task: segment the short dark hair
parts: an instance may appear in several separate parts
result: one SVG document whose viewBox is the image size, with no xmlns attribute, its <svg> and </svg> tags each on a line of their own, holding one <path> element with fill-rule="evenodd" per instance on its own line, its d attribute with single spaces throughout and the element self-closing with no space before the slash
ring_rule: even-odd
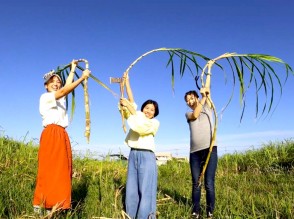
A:
<svg viewBox="0 0 294 219">
<path fill-rule="evenodd" d="M 149 104 L 153 104 L 155 109 L 154 117 L 156 117 L 159 113 L 159 107 L 157 102 L 153 100 L 149 99 L 150 100 L 147 100 L 143 103 L 141 107 L 141 111 L 143 112 L 144 107 Z"/>
<path fill-rule="evenodd" d="M 192 94 L 193 95 L 197 97 L 198 99 L 199 97 L 199 96 L 195 90 L 191 90 L 187 92 L 186 91 L 184 98 L 185 102 L 186 100 L 186 98 L 187 96 Z"/>
</svg>

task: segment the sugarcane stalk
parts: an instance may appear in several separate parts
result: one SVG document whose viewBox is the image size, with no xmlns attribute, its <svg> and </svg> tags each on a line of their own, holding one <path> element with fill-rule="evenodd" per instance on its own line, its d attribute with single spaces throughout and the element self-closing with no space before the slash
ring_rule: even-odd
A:
<svg viewBox="0 0 294 219">
<path fill-rule="evenodd" d="M 178 48 L 160 48 L 156 49 L 149 51 L 145 53 L 139 57 L 129 66 L 125 72 L 129 72 L 132 67 L 139 61 L 146 56 L 152 53 L 162 51 L 177 51 L 181 49 Z"/>
<path fill-rule="evenodd" d="M 160 49 L 155 49 L 147 52 L 145 53 L 139 57 L 129 66 L 125 72 L 126 72 L 126 76 L 128 77 L 129 72 L 132 67 L 139 61 L 146 56 L 152 53 L 160 51 L 166 51 L 170 49 L 162 48 L 158 48 Z M 122 76 L 122 81 L 120 81 L 120 97 L 123 98 L 124 96 L 125 82 Z M 120 111 L 122 121 L 122 125 L 124 133 L 126 133 L 126 129 L 125 120 L 123 113 L 123 110 Z M 174 50 L 176 50 L 175 48 Z"/>
<path fill-rule="evenodd" d="M 124 96 L 124 78 L 122 77 L 123 78 L 118 78 L 110 77 L 110 83 L 119 83 L 120 89 L 120 98 L 123 98 Z M 124 115 L 123 110 L 125 107 L 126 106 L 120 106 L 120 110 L 119 110 L 121 117 L 122 123 L 122 127 L 125 134 L 127 130 L 127 128 L 126 130 L 125 119 Z"/>
<path fill-rule="evenodd" d="M 124 73 L 126 72 L 126 76 L 128 77 L 129 72 L 134 65 L 146 56 L 152 53 L 162 51 L 177 51 L 180 49 L 176 48 L 160 48 L 156 49 L 149 51 L 145 53 L 139 57 L 128 67 Z M 120 88 L 121 98 L 125 97 L 123 96 L 125 87 L 125 82 L 123 79 L 120 83 Z M 122 125 L 124 131 L 126 134 L 126 131 L 125 120 L 123 115 L 123 111 L 121 110 Z"/>
<path fill-rule="evenodd" d="M 85 113 L 86 121 L 85 134 L 86 139 L 87 137 L 87 141 L 89 144 L 90 132 L 90 113 L 89 104 L 88 85 L 88 79 L 85 79 L 83 82 L 84 93 Z M 69 74 L 68 73 L 67 69 L 71 67 L 71 63 L 68 64 L 63 66 L 58 66 L 57 69 L 58 75 L 59 73 L 63 81 L 64 84 L 65 82 L 65 76 Z M 119 96 L 101 81 L 92 74 L 90 74 L 89 77 L 91 78 L 103 87 L 109 91 L 115 96 Z M 85 59 L 79 59 L 76 61 L 80 62 L 84 62 L 86 67 L 85 68 L 88 69 L 89 67 L 89 62 Z M 86 70 L 82 67 L 78 65 L 76 66 L 79 70 L 83 71 Z M 72 117 L 74 113 L 74 103 L 72 106 Z M 79 75 L 75 72 L 76 77 L 80 78 L 79 77 Z M 72 93 L 73 101 L 74 99 L 74 93 Z"/>
<path fill-rule="evenodd" d="M 217 116 L 216 109 L 212 100 L 211 99 L 210 94 L 208 97 L 207 95 L 207 100 L 210 102 L 212 110 L 213 110 L 214 114 L 214 129 L 212 134 L 212 138 L 210 142 L 209 151 L 205 162 L 201 173 L 198 179 L 198 186 L 201 186 L 207 166 L 209 162 L 212 150 L 215 143 L 216 137 L 218 120 Z M 212 60 L 208 61 L 201 74 L 201 81 L 202 87 L 206 87 L 210 85 L 211 75 L 211 70 L 212 66 L 215 62 L 215 60 Z M 205 86 L 204 84 L 204 74 L 206 74 L 206 79 Z M 206 68 L 208 72 L 206 73 L 205 72 Z"/>
<path fill-rule="evenodd" d="M 88 85 L 88 80 L 87 78 L 83 80 L 84 94 L 85 112 L 85 130 L 84 134 L 87 140 L 87 143 L 89 143 L 90 137 L 90 113 L 89 102 Z M 87 60 L 85 59 L 79 59 L 78 62 L 84 62 L 85 64 L 85 68 L 88 69 L 89 69 L 89 64 Z"/>
<path fill-rule="evenodd" d="M 210 103 L 212 107 L 214 114 L 215 119 L 214 120 L 214 129 L 212 134 L 212 138 L 210 144 L 209 150 L 205 163 L 204 163 L 202 171 L 198 179 L 198 186 L 200 186 L 204 177 L 205 172 L 207 168 L 207 166 L 209 162 L 212 150 L 216 139 L 217 127 L 217 115 L 215 107 L 210 97 L 209 96 L 207 100 L 210 102 Z"/>
<path fill-rule="evenodd" d="M 120 110 L 122 122 L 122 127 L 125 134 L 127 131 L 125 123 L 125 119 L 124 117 L 123 110 L 124 106 L 121 106 L 121 112 Z M 120 86 L 120 90 L 121 98 L 125 97 L 124 96 L 124 92 L 125 82 L 124 78 L 121 78 Z"/>
<path fill-rule="evenodd" d="M 210 104 L 214 114 L 214 129 L 212 134 L 212 138 L 210 143 L 209 150 L 207 157 L 203 166 L 202 171 L 198 179 L 198 186 L 201 186 L 205 173 L 207 166 L 209 162 L 213 147 L 215 143 L 217 131 L 218 122 L 218 118 L 215 106 L 210 96 L 210 94 L 207 98 Z M 231 57 L 235 55 L 235 53 L 227 53 L 223 54 L 214 59 L 208 61 L 207 63 L 204 67 L 201 74 L 201 83 L 202 87 L 207 87 L 208 83 L 210 86 L 211 74 L 212 76 L 211 71 L 213 64 L 215 64 L 218 60 Z M 204 84 L 204 81 L 204 75 L 206 75 L 206 80 Z M 207 72 L 206 74 L 206 70 L 207 68 Z"/>
<path fill-rule="evenodd" d="M 206 160 L 202 169 L 202 171 L 198 179 L 198 186 L 201 186 L 205 173 L 207 166 L 209 162 L 213 147 L 215 143 L 217 131 L 218 119 L 216 109 L 214 104 L 210 96 L 210 94 L 207 98 L 207 99 L 210 103 L 214 114 L 214 129 L 212 134 L 212 138 L 210 143 L 209 150 Z M 236 53 L 226 53 L 219 56 L 214 59 L 208 61 L 206 65 L 204 67 L 201 74 L 201 83 L 202 87 L 206 87 L 207 84 L 210 84 L 211 76 L 211 70 L 214 63 L 215 65 L 216 61 L 217 61 L 224 58 L 228 58 L 232 57 L 236 55 Z M 204 83 L 204 75 L 206 75 L 206 80 L 204 85 Z M 206 74 L 206 70 L 207 68 L 207 72 Z"/>
<path fill-rule="evenodd" d="M 126 76 L 128 77 L 129 72 L 133 66 L 143 58 L 148 55 L 155 52 L 162 51 L 176 51 L 180 49 L 174 48 L 159 48 L 157 49 L 156 49 L 149 51 L 145 53 L 139 57 L 134 61 L 131 64 L 126 70 L 125 72 L 127 73 Z M 124 80 L 120 90 L 121 94 L 121 97 L 123 97 L 124 89 L 125 87 Z"/>
</svg>

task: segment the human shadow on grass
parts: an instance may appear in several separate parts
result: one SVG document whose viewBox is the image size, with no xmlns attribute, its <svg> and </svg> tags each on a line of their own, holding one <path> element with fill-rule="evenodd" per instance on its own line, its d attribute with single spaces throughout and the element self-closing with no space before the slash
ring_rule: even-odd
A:
<svg viewBox="0 0 294 219">
<path fill-rule="evenodd" d="M 73 187 L 72 196 L 72 209 L 74 209 L 74 211 L 82 211 L 82 209 L 78 207 L 81 206 L 83 206 L 84 203 L 88 193 L 88 186 L 89 182 L 88 182 L 86 177 L 84 178 L 82 178 L 80 182 L 79 182 Z"/>
</svg>

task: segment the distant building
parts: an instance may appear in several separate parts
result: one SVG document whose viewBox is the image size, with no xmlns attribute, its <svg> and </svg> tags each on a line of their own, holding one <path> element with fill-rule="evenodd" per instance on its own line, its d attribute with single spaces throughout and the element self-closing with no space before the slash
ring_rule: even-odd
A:
<svg viewBox="0 0 294 219">
<path fill-rule="evenodd" d="M 156 157 L 156 162 L 158 166 L 164 164 L 168 163 L 166 162 L 168 161 L 173 159 L 171 158 L 173 158 L 171 153 L 169 152 L 159 152 L 155 153 Z"/>
<path fill-rule="evenodd" d="M 176 159 L 178 161 L 183 162 L 187 162 L 190 160 L 186 157 L 175 157 L 172 159 Z"/>
<path fill-rule="evenodd" d="M 174 157 L 173 158 L 172 153 L 168 152 L 156 152 L 155 154 L 156 158 L 156 162 L 158 166 L 165 164 L 167 164 L 167 162 L 174 159 L 175 160 L 182 162 L 188 162 L 188 158 L 186 157 Z M 127 161 L 128 159 L 128 157 L 127 157 L 122 154 L 110 154 L 105 157 L 105 160 L 113 161 L 124 160 L 122 161 Z"/>
</svg>

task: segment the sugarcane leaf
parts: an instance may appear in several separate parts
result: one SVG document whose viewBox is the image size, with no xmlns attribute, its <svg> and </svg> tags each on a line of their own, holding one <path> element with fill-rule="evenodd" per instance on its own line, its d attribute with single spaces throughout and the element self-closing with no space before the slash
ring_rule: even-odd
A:
<svg viewBox="0 0 294 219">
<path fill-rule="evenodd" d="M 169 65 L 173 60 L 173 58 L 174 52 L 168 51 L 168 53 L 170 57 L 166 66 L 167 68 Z"/>
<path fill-rule="evenodd" d="M 271 74 L 268 74 L 270 81 L 269 79 L 270 83 L 271 89 L 270 104 L 268 110 L 268 114 L 270 112 L 272 107 L 274 95 L 274 86 L 273 79 Z M 268 71 L 268 69 L 265 69 L 265 71 Z"/>
<path fill-rule="evenodd" d="M 106 85 L 92 74 L 90 74 L 89 77 L 93 79 L 95 80 L 93 81 L 95 81 L 104 88 L 110 92 L 115 96 L 117 97 L 119 95 L 117 94 L 113 91 Z M 78 68 L 82 71 L 86 70 L 85 69 L 78 65 L 77 64 L 77 68 Z M 82 85 L 83 87 L 83 84 Z"/>
<path fill-rule="evenodd" d="M 248 88 L 249 88 L 254 78 L 254 69 L 253 65 L 249 65 L 243 57 L 239 57 L 239 60 L 242 65 L 242 72 L 244 72 L 245 71 L 243 67 L 245 64 L 245 66 L 248 70 L 250 73 L 249 81 L 247 87 Z"/>
<path fill-rule="evenodd" d="M 266 78 L 267 75 L 269 79 L 269 83 L 267 83 L 261 84 L 264 86 L 265 90 L 266 99 L 267 99 L 268 94 L 267 92 L 267 88 L 269 87 L 271 92 L 270 93 L 270 98 L 271 100 L 268 109 L 268 113 L 270 112 L 273 102 L 273 96 L 274 98 L 273 91 L 273 80 L 270 73 L 269 74 L 268 68 L 269 66 L 262 60 L 258 58 L 254 59 L 262 66 L 262 72 L 263 78 Z M 261 114 L 261 116 L 264 115 L 266 108 L 266 100 Z M 265 82 L 267 82 L 266 80 Z"/>
<path fill-rule="evenodd" d="M 281 95 L 282 88 L 282 84 L 280 78 L 276 73 L 274 69 L 268 62 L 276 62 L 284 64 L 286 71 L 286 76 L 285 83 L 287 79 L 290 72 L 294 75 L 292 68 L 288 64 L 284 62 L 280 59 L 272 56 L 260 54 L 240 54 L 232 53 L 228 54 L 230 59 L 232 59 L 238 76 L 240 85 L 240 99 L 244 98 L 244 95 L 242 98 L 241 94 L 246 92 L 245 87 L 246 84 L 249 89 L 253 79 L 255 82 L 255 88 L 257 97 L 256 98 L 256 110 L 258 115 L 258 110 L 259 100 L 258 95 L 260 88 L 264 88 L 265 97 L 270 97 L 269 102 L 268 110 L 267 111 L 267 115 L 272 110 L 274 99 L 274 80 L 277 81 L 279 89 Z M 249 81 L 247 85 L 245 81 L 244 75 L 242 76 L 243 71 L 243 75 L 245 71 L 245 66 L 249 70 L 250 74 Z M 261 79 L 259 86 L 257 81 L 258 81 L 254 72 L 257 71 L 259 75 Z M 267 101 L 265 101 L 263 109 L 261 115 L 264 115 L 265 111 L 267 107 Z M 236 60 L 234 62 L 234 57 L 243 57 L 240 59 L 238 64 Z M 260 67 L 253 62 L 256 61 L 260 64 Z M 268 95 L 267 89 L 270 88 L 270 95 Z M 269 79 L 268 84 L 266 77 Z M 239 79 L 241 78 L 243 77 L 243 81 Z"/>
<path fill-rule="evenodd" d="M 255 94 L 256 92 L 255 99 L 256 97 L 255 106 L 255 116 L 257 119 L 259 110 L 258 99 L 259 101 L 258 94 L 258 87 L 257 80 L 254 76 Z"/>
<path fill-rule="evenodd" d="M 174 93 L 174 79 L 175 75 L 174 70 L 174 64 L 173 59 L 171 63 L 172 67 L 171 79 L 172 81 L 172 89 Z"/>
<path fill-rule="evenodd" d="M 264 66 L 265 68 L 270 70 L 271 73 L 272 71 L 272 73 L 275 77 L 279 85 L 280 89 L 280 93 L 282 96 L 282 84 L 279 77 L 278 76 L 272 67 L 267 63 L 262 60 L 261 61 L 261 62 Z M 270 72 L 269 75 L 271 75 Z"/>
<path fill-rule="evenodd" d="M 183 56 L 184 57 L 182 53 L 180 56 L 180 75 L 184 74 L 183 73 L 182 68 L 183 68 L 183 64 L 184 66 L 185 64 L 183 60 Z"/>
<path fill-rule="evenodd" d="M 268 95 L 268 89 L 269 91 L 268 87 L 269 85 L 267 84 L 269 83 L 265 83 L 264 88 L 265 86 L 265 92 L 266 90 L 265 95 L 265 99 L 267 99 Z M 268 102 L 264 101 L 264 106 L 262 111 L 261 114 L 262 116 L 264 114 L 266 109 L 267 103 Z M 263 75 L 266 75 L 266 70 L 267 69 L 263 68 Z M 266 81 L 267 82 L 267 79 Z"/>
<path fill-rule="evenodd" d="M 186 65 L 187 65 L 186 61 L 187 57 L 186 54 L 183 59 L 183 65 L 181 71 L 182 72 L 181 75 L 182 77 L 184 74 Z"/>
<path fill-rule="evenodd" d="M 239 120 L 241 124 L 241 122 L 242 120 L 244 115 L 246 104 L 245 98 L 243 93 L 242 100 L 242 109 L 241 113 L 240 120 Z"/>
<path fill-rule="evenodd" d="M 236 81 L 235 72 L 231 62 L 229 58 L 226 58 L 227 62 L 228 62 L 232 72 L 233 82 L 232 91 L 230 96 L 227 102 L 221 110 L 221 115 L 222 115 L 227 107 L 228 107 L 232 100 L 234 95 L 235 85 L 236 87 Z"/>
<path fill-rule="evenodd" d="M 89 77 L 93 79 L 100 85 L 107 90 L 112 93 L 112 95 L 116 96 L 117 98 L 118 94 L 117 94 L 113 91 L 106 85 L 92 74 L 91 73 Z"/>
<path fill-rule="evenodd" d="M 237 74 L 240 84 L 240 101 L 244 100 L 243 99 L 243 96 L 245 92 L 244 86 L 244 82 L 243 73 L 242 73 L 236 60 L 234 57 L 232 57 L 233 63 L 236 70 Z"/>
<path fill-rule="evenodd" d="M 261 73 L 258 67 L 255 66 L 254 61 L 250 59 L 247 57 L 242 57 L 242 61 L 248 69 L 250 73 L 250 77 L 248 86 L 248 90 L 252 82 L 254 82 L 255 88 L 256 97 L 255 106 L 255 116 L 257 119 L 259 110 L 259 106 L 258 89 L 259 91 L 257 80 L 254 73 L 254 69 L 256 69 L 259 73 L 262 79 L 262 84 L 266 85 L 265 84 L 264 77 Z M 267 92 L 266 87 L 264 85 L 265 93 Z M 248 62 L 250 63 L 247 63 Z"/>
<path fill-rule="evenodd" d="M 262 73 L 258 66 L 254 63 L 254 59 L 246 57 L 244 57 L 246 60 L 252 64 L 251 70 L 249 70 L 253 73 L 251 74 L 254 75 L 254 70 L 255 68 L 258 73 L 261 79 L 261 83 L 259 87 L 258 85 L 258 89 L 257 87 L 258 90 L 262 88 L 263 87 L 264 87 L 266 91 L 266 84 L 265 77 L 264 73 Z"/>
<path fill-rule="evenodd" d="M 179 59 L 179 73 L 182 78 L 188 68 L 195 79 L 194 72 L 198 75 L 201 68 L 203 75 L 203 69 L 199 63 L 199 59 L 208 63 L 212 60 L 214 61 L 213 65 L 217 66 L 224 72 L 225 82 L 227 81 L 227 75 L 225 70 L 222 65 L 218 63 L 218 61 L 225 58 L 229 62 L 233 78 L 233 86 L 232 93 L 229 98 L 229 100 L 225 108 L 229 105 L 233 97 L 234 89 L 237 82 L 235 77 L 238 77 L 239 87 L 239 97 L 242 108 L 241 120 L 246 108 L 245 94 L 250 88 L 253 83 L 254 85 L 256 100 L 256 117 L 259 113 L 259 106 L 261 105 L 260 92 L 262 88 L 265 96 L 265 100 L 263 105 L 263 109 L 260 115 L 264 115 L 266 108 L 268 113 L 272 110 L 274 99 L 274 94 L 276 89 L 274 81 L 276 81 L 281 93 L 282 89 L 280 77 L 276 73 L 273 67 L 268 62 L 281 63 L 286 67 L 286 81 L 290 72 L 294 75 L 294 73 L 291 67 L 281 59 L 273 56 L 262 54 L 248 54 L 226 53 L 214 59 L 211 59 L 201 54 L 181 48 L 160 48 L 148 52 L 142 55 L 131 64 L 128 69 L 129 70 L 140 60 L 144 57 L 154 52 L 164 51 L 169 53 L 169 57 L 166 67 L 171 66 L 171 73 L 172 87 L 174 91 L 175 75 L 175 70 L 174 63 L 177 58 Z M 195 66 L 195 70 L 191 68 L 191 64 Z M 203 77 L 202 75 L 201 80 L 203 85 Z M 266 104 L 269 99 L 269 105 Z M 249 74 L 247 78 L 247 70 Z"/>
<path fill-rule="evenodd" d="M 179 51 L 173 51 L 174 54 L 178 57 L 179 57 L 180 61 L 181 61 L 180 66 L 180 75 L 183 76 L 184 72 L 182 72 L 182 68 L 181 66 L 185 64 L 186 64 L 186 65 L 193 76 L 193 72 L 189 65 L 187 63 L 183 63 L 183 61 L 182 57 L 186 55 L 185 54 Z"/>
<path fill-rule="evenodd" d="M 192 61 L 195 65 L 196 69 L 196 75 L 199 75 L 199 68 L 202 72 L 202 67 L 200 66 L 199 65 L 195 57 L 194 56 L 193 54 L 192 56 Z"/>
</svg>

